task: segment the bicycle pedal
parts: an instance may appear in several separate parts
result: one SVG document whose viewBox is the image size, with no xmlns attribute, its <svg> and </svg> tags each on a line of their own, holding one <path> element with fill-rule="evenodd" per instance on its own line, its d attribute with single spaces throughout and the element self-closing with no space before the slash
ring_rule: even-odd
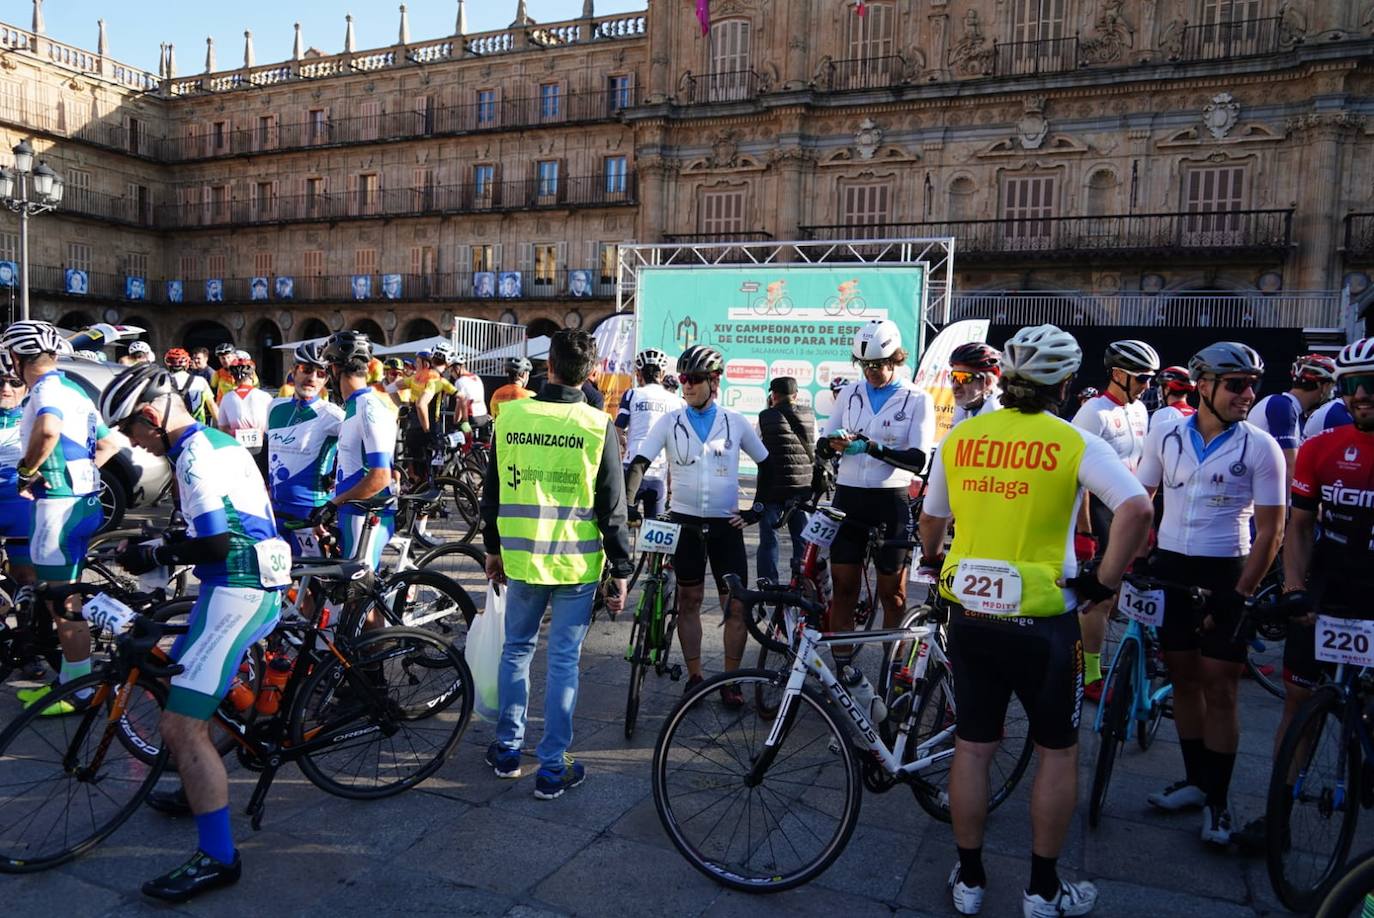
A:
<svg viewBox="0 0 1374 918">
<path fill-rule="evenodd" d="M 683 674 L 683 670 L 680 664 L 676 664 L 669 668 L 669 672 L 670 680 L 674 682 L 680 681 Z"/>
</svg>

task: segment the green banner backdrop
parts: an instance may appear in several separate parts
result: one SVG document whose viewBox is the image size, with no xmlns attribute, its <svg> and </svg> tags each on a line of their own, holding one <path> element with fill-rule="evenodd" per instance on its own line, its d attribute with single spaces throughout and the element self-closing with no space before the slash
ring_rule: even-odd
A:
<svg viewBox="0 0 1374 918">
<path fill-rule="evenodd" d="M 659 347 L 675 360 L 684 349 L 698 343 L 720 348 L 727 362 L 719 402 L 752 417 L 765 406 L 768 381 L 779 375 L 797 379 L 800 401 L 814 405 L 819 418 L 829 417 L 833 405 L 829 387 L 832 378 L 856 379 L 860 373 L 850 360 L 853 335 L 861 325 L 875 318 L 896 321 L 910 358 L 902 374 L 909 379 L 922 348 L 926 269 L 921 265 L 810 265 L 770 265 L 643 268 L 638 272 L 636 301 L 638 348 Z"/>
</svg>

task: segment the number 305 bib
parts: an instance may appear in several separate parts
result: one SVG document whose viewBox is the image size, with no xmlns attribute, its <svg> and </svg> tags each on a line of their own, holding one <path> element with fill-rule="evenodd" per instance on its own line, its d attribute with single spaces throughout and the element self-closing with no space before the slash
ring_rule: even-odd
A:
<svg viewBox="0 0 1374 918">
<path fill-rule="evenodd" d="M 952 590 L 966 610 L 991 615 L 1015 615 L 1019 613 L 1022 593 L 1022 577 L 1011 563 L 1003 561 L 965 558 L 960 561 L 956 572 Z"/>
</svg>

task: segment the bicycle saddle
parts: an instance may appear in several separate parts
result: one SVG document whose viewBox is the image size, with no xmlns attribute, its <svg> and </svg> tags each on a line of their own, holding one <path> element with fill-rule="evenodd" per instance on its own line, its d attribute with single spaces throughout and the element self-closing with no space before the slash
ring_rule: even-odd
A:
<svg viewBox="0 0 1374 918">
<path fill-rule="evenodd" d="M 331 580 L 352 581 L 360 579 L 370 571 L 369 566 L 363 562 L 322 558 L 298 558 L 293 560 L 291 575 L 292 579 L 308 576 Z"/>
<path fill-rule="evenodd" d="M 424 491 L 400 495 L 398 499 L 401 503 L 413 502 L 426 504 L 431 503 L 441 498 L 443 494 L 442 490 L 437 487 L 433 487 Z"/>
<path fill-rule="evenodd" d="M 390 496 L 379 496 L 370 498 L 347 501 L 347 506 L 360 511 L 368 512 L 394 508 L 397 504 L 397 498 Z"/>
</svg>

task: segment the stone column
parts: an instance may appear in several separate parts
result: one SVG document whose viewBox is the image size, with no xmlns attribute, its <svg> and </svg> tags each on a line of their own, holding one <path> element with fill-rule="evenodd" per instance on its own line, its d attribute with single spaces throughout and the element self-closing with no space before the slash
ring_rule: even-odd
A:
<svg viewBox="0 0 1374 918">
<path fill-rule="evenodd" d="M 782 31 L 781 40 L 786 42 L 787 49 L 782 77 L 782 88 L 786 90 L 796 90 L 805 89 L 809 84 L 811 76 L 809 69 L 809 57 L 808 53 L 812 35 L 820 30 L 795 32 L 788 25 L 793 22 L 813 22 L 817 13 L 814 0 L 792 0 L 790 14 L 782 19 L 775 27 Z"/>
<path fill-rule="evenodd" d="M 650 58 L 648 104 L 658 104 L 668 101 L 672 93 L 672 86 L 670 68 L 674 10 L 670 0 L 648 0 L 647 14 L 648 22 L 648 45 Z"/>
</svg>

